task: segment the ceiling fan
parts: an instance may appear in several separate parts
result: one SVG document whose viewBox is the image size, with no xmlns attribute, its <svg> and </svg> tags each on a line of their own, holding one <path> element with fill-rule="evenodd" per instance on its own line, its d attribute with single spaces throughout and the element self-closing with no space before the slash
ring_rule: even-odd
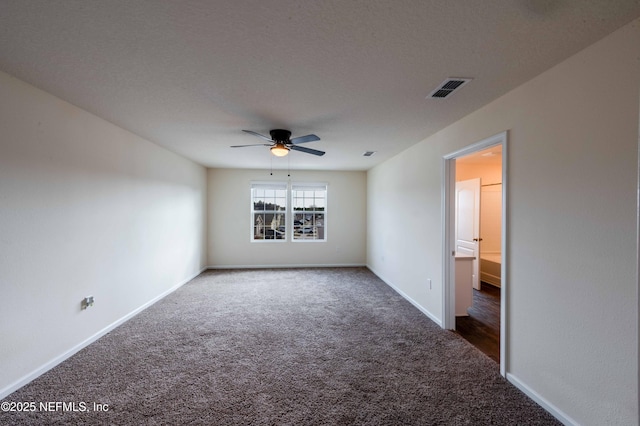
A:
<svg viewBox="0 0 640 426">
<path fill-rule="evenodd" d="M 265 143 L 259 144 L 239 145 L 231 146 L 231 148 L 247 147 L 252 146 L 269 146 L 272 154 L 279 157 L 286 156 L 290 150 L 298 151 L 318 156 L 322 156 L 326 152 L 299 146 L 299 144 L 317 141 L 321 139 L 317 135 L 311 134 L 291 139 L 291 133 L 289 130 L 279 129 L 274 129 L 270 131 L 271 138 L 249 130 L 244 130 L 242 131 L 263 139 L 271 143 L 268 144 Z"/>
</svg>

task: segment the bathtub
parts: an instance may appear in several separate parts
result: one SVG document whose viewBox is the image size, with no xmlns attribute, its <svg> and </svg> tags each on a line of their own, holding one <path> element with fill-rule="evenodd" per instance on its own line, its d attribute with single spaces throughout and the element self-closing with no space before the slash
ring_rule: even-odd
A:
<svg viewBox="0 0 640 426">
<path fill-rule="evenodd" d="M 481 281 L 491 284 L 497 287 L 501 286 L 501 253 L 481 253 L 480 272 L 480 277 Z"/>
</svg>

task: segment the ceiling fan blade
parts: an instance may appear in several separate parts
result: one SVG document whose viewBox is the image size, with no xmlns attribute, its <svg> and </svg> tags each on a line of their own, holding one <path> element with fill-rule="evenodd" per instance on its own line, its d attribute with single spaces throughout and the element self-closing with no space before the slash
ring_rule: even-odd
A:
<svg viewBox="0 0 640 426">
<path fill-rule="evenodd" d="M 291 144 L 298 144 L 303 143 L 316 141 L 320 140 L 320 138 L 314 134 L 311 134 L 303 136 L 294 138 L 290 140 Z"/>
<path fill-rule="evenodd" d="M 263 135 L 253 131 L 247 130 L 241 130 L 244 132 L 248 133 L 266 140 L 270 142 L 273 142 L 273 140 L 269 137 Z"/>
<path fill-rule="evenodd" d="M 288 145 L 288 147 L 292 150 L 298 151 L 310 154 L 320 156 L 324 156 L 325 152 L 317 150 L 299 146 L 295 145 Z"/>
<path fill-rule="evenodd" d="M 229 146 L 232 148 L 244 147 L 257 146 L 271 146 L 271 144 L 249 144 L 245 145 L 241 145 Z"/>
</svg>

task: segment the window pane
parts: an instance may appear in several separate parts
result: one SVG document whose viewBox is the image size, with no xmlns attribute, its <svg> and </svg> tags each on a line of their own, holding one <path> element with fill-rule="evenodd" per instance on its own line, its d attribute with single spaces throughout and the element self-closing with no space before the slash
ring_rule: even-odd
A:
<svg viewBox="0 0 640 426">
<path fill-rule="evenodd" d="M 253 226 L 254 230 L 254 239 L 264 239 L 265 233 L 265 228 L 264 224 L 265 222 L 264 215 L 262 214 L 254 214 Z"/>
<path fill-rule="evenodd" d="M 286 235 L 286 221 L 287 195 L 286 184 L 256 184 L 256 186 L 252 186 L 252 204 L 253 210 L 252 225 L 252 240 L 283 240 Z M 280 190 L 272 186 L 281 186 Z"/>
<path fill-rule="evenodd" d="M 256 183 L 252 188 L 252 203 L 253 210 L 252 237 L 253 241 L 262 240 L 285 240 L 287 233 L 287 224 L 292 222 L 293 226 L 291 234 L 293 240 L 326 240 L 326 187 L 314 184 L 292 184 L 292 188 L 289 193 L 285 183 Z M 293 214 L 293 220 L 289 223 L 286 214 L 290 210 Z M 287 210 L 290 202 L 291 208 Z"/>
<path fill-rule="evenodd" d="M 315 235 L 314 224 L 314 219 L 312 214 L 297 213 L 294 217 L 294 239 L 314 239 Z"/>
<path fill-rule="evenodd" d="M 268 222 L 268 226 L 265 231 L 266 239 L 284 239 L 285 235 L 286 227 L 286 219 L 285 214 L 280 213 L 276 214 L 269 214 L 265 215 Z"/>
<path fill-rule="evenodd" d="M 316 239 L 323 240 L 324 240 L 324 214 L 315 214 L 314 216 L 314 220 L 316 231 Z"/>
<path fill-rule="evenodd" d="M 303 188 L 302 186 L 298 189 L 292 189 L 292 201 L 294 213 L 294 217 L 293 240 L 325 240 L 325 235 L 324 227 L 325 219 L 326 197 L 326 189 Z"/>
</svg>

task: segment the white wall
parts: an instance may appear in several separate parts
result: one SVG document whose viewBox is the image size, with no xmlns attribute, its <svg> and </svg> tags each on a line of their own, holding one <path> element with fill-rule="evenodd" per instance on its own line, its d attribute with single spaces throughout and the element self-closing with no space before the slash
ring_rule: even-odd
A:
<svg viewBox="0 0 640 426">
<path fill-rule="evenodd" d="M 366 257 L 366 172 L 347 172 L 291 171 L 291 178 L 287 177 L 287 171 L 274 171 L 272 177 L 268 170 L 211 169 L 208 172 L 209 215 L 208 236 L 208 265 L 217 268 L 226 267 L 259 266 L 330 265 L 364 265 Z M 321 182 L 328 183 L 326 226 L 327 240 L 323 242 L 254 242 L 250 241 L 252 221 L 250 213 L 251 202 L 250 195 L 250 185 L 252 181 L 278 181 L 285 182 L 289 179 L 293 182 Z"/>
<path fill-rule="evenodd" d="M 508 253 L 507 370 L 509 379 L 536 397 L 565 421 L 596 425 L 638 423 L 638 307 L 637 246 L 638 128 L 640 81 L 640 19 L 636 21 L 456 123 L 368 172 L 368 222 L 367 263 L 376 273 L 410 297 L 437 319 L 442 319 L 442 222 L 441 218 L 442 156 L 509 129 L 508 188 Z M 401 221 L 405 226 L 388 231 L 377 225 L 390 220 Z M 426 278 L 433 278 L 433 291 L 426 286 Z"/>
<path fill-rule="evenodd" d="M 502 179 L 502 166 L 500 162 L 495 162 L 488 164 L 471 164 L 458 160 L 456 162 L 456 181 L 461 181 L 480 177 L 482 185 L 501 183 Z"/>
<path fill-rule="evenodd" d="M 205 265 L 206 170 L 199 166 L 14 78 L 0 72 L 0 397 L 7 394 L 64 358 L 106 328 L 198 273 Z M 80 309 L 82 298 L 93 295 L 96 304 L 85 311 Z"/>
<path fill-rule="evenodd" d="M 480 244 L 480 250 L 481 254 L 488 253 L 496 254 L 501 253 L 502 223 L 502 185 L 497 185 L 493 186 L 485 186 L 481 187 L 480 223 L 480 229 L 482 241 Z"/>
</svg>

